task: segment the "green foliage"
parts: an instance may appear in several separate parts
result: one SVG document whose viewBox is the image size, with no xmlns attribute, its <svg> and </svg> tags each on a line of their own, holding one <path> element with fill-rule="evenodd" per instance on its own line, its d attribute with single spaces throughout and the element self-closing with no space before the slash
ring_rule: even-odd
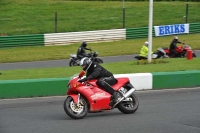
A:
<svg viewBox="0 0 200 133">
<path fill-rule="evenodd" d="M 19 62 L 32 61 L 51 60 L 64 59 L 68 59 L 70 54 L 76 53 L 78 48 L 80 44 L 71 44 L 73 45 L 57 46 L 40 46 L 24 47 L 8 48 L 0 49 L 0 63 L 11 62 Z M 112 42 L 92 43 L 88 43 L 88 46 L 92 48 L 92 50 L 97 51 L 98 51 L 100 57 L 101 56 L 109 56 L 124 55 L 128 55 L 135 54 L 139 53 L 141 47 L 148 38 L 141 38 L 143 39 L 125 40 Z M 179 35 L 179 40 L 181 41 L 185 40 L 185 43 L 189 44 L 193 49 L 200 49 L 200 47 L 199 38 L 200 34 L 182 34 L 184 35 Z M 166 36 L 162 37 L 155 37 L 153 38 L 153 42 L 152 51 L 156 51 L 158 47 L 168 47 L 173 37 L 171 36 Z"/>
<path fill-rule="evenodd" d="M 55 31 L 55 13 L 57 13 L 57 32 L 90 31 L 97 30 L 118 29 L 123 28 L 123 18 L 122 1 L 86 1 L 50 0 L 46 1 L 46 0 L 0 0 L 0 34 L 14 35 L 27 34 L 54 33 Z M 185 23 L 185 18 L 183 17 L 186 13 L 186 4 L 189 4 L 189 10 L 188 19 L 189 23 L 200 22 L 199 11 L 200 13 L 200 3 L 196 2 L 178 2 L 180 1 L 168 2 L 163 1 L 161 2 L 154 2 L 153 25 L 160 25 L 180 23 Z M 126 17 L 125 15 L 125 28 L 148 27 L 149 5 L 149 1 L 140 1 L 136 2 L 132 1 L 124 1 Z"/>
<path fill-rule="evenodd" d="M 158 64 L 167 63 L 170 61 L 165 58 L 161 58 L 163 59 L 152 59 L 152 61 L 150 62 L 147 60 L 138 60 L 134 63 L 137 65 L 147 65 L 148 64 L 149 65 L 154 64 Z"/>
<path fill-rule="evenodd" d="M 131 61 L 109 63 L 105 63 L 101 65 L 104 67 L 115 74 L 137 73 L 154 72 L 161 72 L 176 71 L 195 70 L 200 70 L 199 64 L 200 60 L 200 58 L 193 58 L 193 60 L 188 60 L 185 58 L 170 58 L 160 61 L 156 60 L 157 64 L 153 59 L 151 64 L 147 63 L 142 65 L 138 65 L 135 63 L 139 62 L 135 60 Z M 78 73 L 82 70 L 80 66 L 75 66 L 77 67 L 66 67 L 46 68 L 31 69 L 15 70 L 6 70 L 2 71 L 3 75 L 0 75 L 0 80 L 4 80 L 23 79 L 46 78 L 61 78 L 70 77 L 76 73 Z"/>
</svg>

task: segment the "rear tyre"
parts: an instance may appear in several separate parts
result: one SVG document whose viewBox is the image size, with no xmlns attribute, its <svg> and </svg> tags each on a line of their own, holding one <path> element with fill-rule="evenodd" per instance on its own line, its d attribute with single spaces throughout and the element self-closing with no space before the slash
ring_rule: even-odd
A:
<svg viewBox="0 0 200 133">
<path fill-rule="evenodd" d="M 133 113 L 138 109 L 139 105 L 139 103 L 137 98 L 133 93 L 129 98 L 133 99 L 131 100 L 133 101 L 121 101 L 117 106 L 117 107 L 121 112 L 125 114 L 129 114 Z"/>
<path fill-rule="evenodd" d="M 80 98 L 80 104 L 78 105 L 74 102 L 72 97 L 68 96 L 64 102 L 64 109 L 67 115 L 72 118 L 75 119 L 80 119 L 84 118 L 87 114 L 88 110 L 88 106 L 86 100 L 84 98 Z"/>
</svg>

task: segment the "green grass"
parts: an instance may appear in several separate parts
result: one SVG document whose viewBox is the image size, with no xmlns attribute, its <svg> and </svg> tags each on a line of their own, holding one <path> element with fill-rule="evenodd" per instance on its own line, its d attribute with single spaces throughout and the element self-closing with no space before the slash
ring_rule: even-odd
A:
<svg viewBox="0 0 200 133">
<path fill-rule="evenodd" d="M 5 33 L 9 35 L 31 34 L 50 33 L 55 33 L 55 14 L 57 11 L 58 17 L 58 21 L 57 32 L 87 31 L 95 30 L 99 30 L 116 29 L 122 28 L 123 24 L 122 15 L 122 1 L 79 1 L 57 0 L 0 0 L 0 34 Z M 200 2 L 175 2 L 154 2 L 153 11 L 154 11 L 153 18 L 153 25 L 160 25 L 181 23 L 185 23 L 185 18 L 183 17 L 186 13 L 186 4 L 190 4 L 189 5 L 188 23 L 200 22 L 199 11 L 200 13 Z M 125 28 L 148 27 L 149 6 L 149 2 L 130 2 L 125 1 L 126 19 Z"/>
<path fill-rule="evenodd" d="M 0 34 L 5 33 L 9 35 L 50 33 L 54 33 L 55 29 L 54 24 L 54 16 L 56 11 L 58 14 L 58 32 L 64 32 L 81 31 L 118 29 L 122 27 L 122 1 L 117 1 L 113 2 L 109 1 L 88 1 L 48 0 L 0 0 Z M 41 46 L 29 47 L 7 48 L 0 49 L 0 63 L 49 60 L 65 59 L 69 58 L 69 54 L 76 53 L 77 49 L 80 44 L 72 44 L 74 45 L 60 46 L 53 46 L 47 47 Z M 160 72 L 170 71 L 199 70 L 199 65 L 200 59 L 196 58 L 189 61 L 185 59 L 168 59 L 169 63 L 157 64 L 136 65 L 137 61 L 110 63 L 103 64 L 103 66 L 115 74 L 126 73 L 153 72 L 161 71 Z M 154 2 L 154 6 L 153 25 L 160 25 L 180 23 L 184 23 L 185 9 L 187 3 L 189 4 L 189 23 L 200 22 L 199 11 L 200 13 L 200 3 L 198 2 Z M 82 69 L 79 67 L 63 67 L 61 68 L 47 68 L 35 69 L 13 70 L 0 71 L 3 73 L 0 77 L 1 80 L 18 79 L 46 78 L 65 77 L 69 77 L 78 72 Z M 126 55 L 139 53 L 140 48 L 147 39 L 146 37 L 142 39 L 126 40 L 113 42 L 95 43 L 88 44 L 92 49 L 99 52 L 100 56 L 107 56 Z M 126 28 L 143 27 L 147 27 L 148 25 L 149 7 L 148 9 L 149 2 L 125 2 L 126 14 Z M 179 35 L 179 39 L 180 41 L 184 40 L 195 49 L 200 49 L 199 38 L 200 34 L 190 34 L 188 35 Z M 168 47 L 172 39 L 172 36 L 167 36 L 163 37 L 153 38 L 153 52 L 159 47 Z"/>
<path fill-rule="evenodd" d="M 199 64 L 200 60 L 200 58 L 193 58 L 193 60 L 188 60 L 185 58 L 177 59 L 179 58 L 171 58 L 169 59 L 158 59 L 161 60 L 166 60 L 164 61 L 168 63 L 164 63 L 150 64 L 137 65 L 137 61 L 128 61 L 124 62 L 106 63 L 101 65 L 110 71 L 115 74 L 135 73 L 158 72 L 162 72 L 175 71 L 196 70 L 200 70 Z M 13 70 L 8 70 L 2 71 L 3 75 L 0 75 L 0 80 L 5 80 L 24 79 L 44 78 L 54 78 L 69 77 L 81 71 L 81 67 L 79 66 L 75 66 L 77 67 L 67 67 L 47 68 L 33 69 Z"/>
<path fill-rule="evenodd" d="M 18 62 L 31 61 L 52 60 L 63 59 L 67 59 L 69 58 L 69 54 L 76 53 L 77 50 L 80 44 L 71 44 L 73 45 L 59 46 L 42 46 L 22 47 L 8 48 L 0 49 L 0 63 L 11 62 Z M 135 54 L 139 53 L 141 47 L 148 38 L 143 38 L 141 39 L 127 40 L 111 42 L 95 43 L 88 43 L 88 46 L 91 47 L 94 51 L 98 51 L 99 52 L 99 56 L 109 56 L 124 55 L 128 55 Z M 179 35 L 179 40 L 181 41 L 185 40 L 185 42 L 189 44 L 194 49 L 200 49 L 200 42 L 199 40 L 200 34 L 187 34 L 183 35 Z M 167 36 L 163 37 L 154 37 L 153 40 L 153 46 L 152 51 L 157 51 L 155 50 L 159 47 L 168 47 L 173 37 L 171 36 Z"/>
</svg>

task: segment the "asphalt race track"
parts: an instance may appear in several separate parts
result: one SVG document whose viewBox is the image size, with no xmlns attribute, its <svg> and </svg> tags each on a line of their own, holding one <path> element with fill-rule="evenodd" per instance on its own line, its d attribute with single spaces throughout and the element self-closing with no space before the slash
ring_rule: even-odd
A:
<svg viewBox="0 0 200 133">
<path fill-rule="evenodd" d="M 66 115 L 63 108 L 63 103 L 66 96 L 54 97 L 11 99 L 4 99 L 0 100 L 0 133 L 134 133 L 132 132 L 141 133 L 200 133 L 200 87 L 198 88 L 179 89 L 157 90 L 136 91 L 136 95 L 140 103 L 139 108 L 134 114 L 123 114 L 118 109 L 97 113 L 89 113 L 84 119 L 78 120 L 73 120 Z M 42 61 L 34 62 L 12 63 L 8 63 L 0 64 L 0 70 L 8 70 L 17 69 L 34 68 L 57 67 L 68 66 L 69 60 L 56 60 L 54 61 Z M 125 56 L 101 57 L 106 62 L 113 62 L 130 60 L 134 60 L 134 55 Z M 200 57 L 200 51 L 196 51 L 197 57 Z"/>
<path fill-rule="evenodd" d="M 136 95 L 138 98 L 140 104 L 138 110 L 133 114 L 123 114 L 117 109 L 110 111 L 103 112 L 97 113 L 90 113 L 83 119 L 79 120 L 75 120 L 68 117 L 65 113 L 63 107 L 63 102 L 66 96 L 56 97 L 33 98 L 27 99 L 10 99 L 0 100 L 0 133 L 135 133 L 200 133 L 200 86 L 199 88 L 177 89 L 160 90 L 156 90 L 136 91 Z"/>
<path fill-rule="evenodd" d="M 69 59 L 66 59 L 62 60 L 55 60 L 43 61 L 27 62 L 10 63 L 4 63 L 0 64 L 0 70 L 7 70 L 20 69 L 37 68 L 42 68 L 59 67 L 68 67 L 69 65 Z M 115 56 L 105 57 L 101 57 L 105 63 L 114 62 L 119 62 L 124 61 L 135 60 L 134 56 L 136 55 L 125 55 L 123 56 Z M 195 53 L 198 56 L 196 57 L 200 57 L 200 50 L 196 50 Z"/>
</svg>

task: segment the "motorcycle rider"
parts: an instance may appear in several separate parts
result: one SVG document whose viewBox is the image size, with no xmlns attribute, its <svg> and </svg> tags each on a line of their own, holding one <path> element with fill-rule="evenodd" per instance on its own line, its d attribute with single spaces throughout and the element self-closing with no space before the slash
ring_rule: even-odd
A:
<svg viewBox="0 0 200 133">
<path fill-rule="evenodd" d="M 86 71 L 86 77 L 82 79 L 81 79 L 77 82 L 84 82 L 88 80 L 97 79 L 97 85 L 112 95 L 111 100 L 110 106 L 112 106 L 116 103 L 118 102 L 119 98 L 119 93 L 114 90 L 111 86 L 117 83 L 117 81 L 114 77 L 112 73 L 108 71 L 103 67 L 97 63 L 96 62 L 92 62 L 88 57 L 83 57 L 80 62 L 80 66 L 82 66 L 83 70 Z"/>
<path fill-rule="evenodd" d="M 174 55 L 174 57 L 176 57 L 180 54 L 176 51 L 177 45 L 177 43 L 180 43 L 185 44 L 179 41 L 178 40 L 178 36 L 174 36 L 174 37 L 171 43 L 170 44 L 169 49 L 170 53 Z"/>
<path fill-rule="evenodd" d="M 91 49 L 89 48 L 87 48 L 87 42 L 82 42 L 81 47 L 80 45 L 77 51 L 77 58 L 80 60 L 85 57 L 88 57 L 88 55 L 85 50 L 90 50 L 91 52 Z"/>
</svg>

